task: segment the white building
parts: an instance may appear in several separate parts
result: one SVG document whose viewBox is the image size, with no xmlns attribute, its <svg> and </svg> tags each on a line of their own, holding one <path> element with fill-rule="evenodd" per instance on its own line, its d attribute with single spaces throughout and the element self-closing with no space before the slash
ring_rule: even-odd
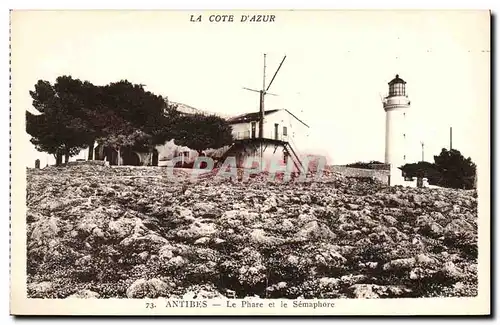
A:
<svg viewBox="0 0 500 325">
<path fill-rule="evenodd" d="M 244 159 L 251 157 L 257 158 L 261 157 L 261 149 L 263 159 L 264 169 L 268 168 L 270 161 L 286 163 L 288 158 L 282 143 L 290 146 L 292 151 L 300 158 L 302 154 L 302 150 L 306 149 L 309 133 L 309 126 L 303 121 L 286 109 L 265 110 L 263 128 L 263 138 L 267 140 L 262 142 L 262 146 L 253 150 L 246 150 L 238 155 L 237 159 L 240 166 L 244 163 Z M 244 114 L 227 119 L 232 127 L 234 140 L 241 141 L 255 139 L 257 140 L 253 143 L 259 143 L 259 123 L 260 113 L 258 112 Z"/>
</svg>

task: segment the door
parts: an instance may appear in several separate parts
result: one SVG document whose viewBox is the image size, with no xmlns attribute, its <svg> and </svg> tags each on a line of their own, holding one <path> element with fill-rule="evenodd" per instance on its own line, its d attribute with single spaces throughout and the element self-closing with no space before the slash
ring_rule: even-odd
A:
<svg viewBox="0 0 500 325">
<path fill-rule="evenodd" d="M 278 134 L 278 128 L 279 124 L 275 123 L 274 127 L 275 126 L 274 130 L 275 129 L 274 133 L 275 135 L 275 140 L 278 140 L 279 139 Z"/>
<path fill-rule="evenodd" d="M 251 122 L 251 138 L 255 138 L 256 132 L 256 122 Z"/>
</svg>

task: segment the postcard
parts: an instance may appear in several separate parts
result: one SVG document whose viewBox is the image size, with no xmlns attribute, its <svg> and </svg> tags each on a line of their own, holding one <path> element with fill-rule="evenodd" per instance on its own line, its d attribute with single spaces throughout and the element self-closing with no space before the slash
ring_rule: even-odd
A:
<svg viewBox="0 0 500 325">
<path fill-rule="evenodd" d="M 490 180 L 491 12 L 476 10 L 245 10 L 127 10 L 12 10 L 11 15 L 11 315 L 490 315 Z"/>
</svg>

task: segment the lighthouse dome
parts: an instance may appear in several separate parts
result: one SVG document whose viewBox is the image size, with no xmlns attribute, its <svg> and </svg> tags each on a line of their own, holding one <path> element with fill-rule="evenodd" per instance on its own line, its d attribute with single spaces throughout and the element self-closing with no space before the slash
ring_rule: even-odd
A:
<svg viewBox="0 0 500 325">
<path fill-rule="evenodd" d="M 398 84 L 406 84 L 406 82 L 402 79 L 400 78 L 398 74 L 396 74 L 395 78 L 389 82 L 389 85 Z"/>
</svg>

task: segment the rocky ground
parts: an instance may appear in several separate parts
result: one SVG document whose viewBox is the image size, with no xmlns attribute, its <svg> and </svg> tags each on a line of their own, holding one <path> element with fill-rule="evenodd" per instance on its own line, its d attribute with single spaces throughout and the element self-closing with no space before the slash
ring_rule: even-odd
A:
<svg viewBox="0 0 500 325">
<path fill-rule="evenodd" d="M 259 296 L 263 298 L 357 298 L 471 296 L 477 295 L 477 196 L 475 191 L 387 187 L 369 180 L 349 179 L 331 173 L 319 180 L 303 182 L 268 181 L 263 175 L 244 182 L 217 179 L 208 174 L 196 182 L 189 182 L 187 171 L 176 171 L 177 178 L 167 175 L 165 168 L 115 168 L 100 166 L 72 166 L 59 168 L 49 167 L 42 170 L 28 169 L 27 200 L 27 254 L 28 296 L 45 298 L 88 297 L 110 298 L 173 297 L 195 298 Z"/>
</svg>

